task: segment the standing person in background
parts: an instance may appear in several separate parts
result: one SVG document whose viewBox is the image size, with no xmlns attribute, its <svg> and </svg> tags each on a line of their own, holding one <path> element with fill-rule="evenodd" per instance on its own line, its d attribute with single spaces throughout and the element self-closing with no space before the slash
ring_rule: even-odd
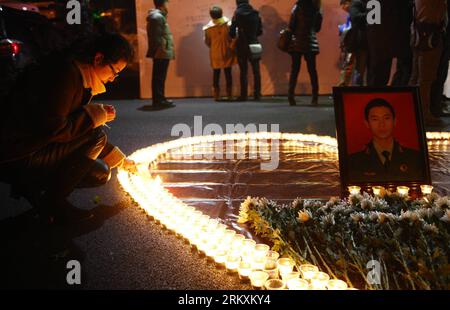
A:
<svg viewBox="0 0 450 310">
<path fill-rule="evenodd" d="M 368 63 L 368 53 L 367 30 L 367 15 L 366 2 L 359 0 L 352 0 L 349 9 L 351 24 L 353 31 L 353 33 L 349 40 L 347 40 L 348 49 L 355 54 L 355 61 L 354 84 L 358 86 L 364 86 L 364 78 L 367 71 Z M 369 80 L 368 76 L 367 80 Z"/>
<path fill-rule="evenodd" d="M 431 112 L 434 116 L 446 116 L 445 109 L 446 111 L 446 105 L 443 100 L 444 86 L 446 81 L 448 77 L 449 64 L 450 58 L 450 22 L 448 22 L 444 42 L 444 47 L 440 61 L 437 77 L 437 80 L 433 83 L 431 97 L 431 104 L 430 108 Z M 447 2 L 447 14 L 450 18 L 450 6 Z"/>
<path fill-rule="evenodd" d="M 292 32 L 292 39 L 288 50 L 292 58 L 292 65 L 289 83 L 289 88 L 288 99 L 291 106 L 296 105 L 295 96 L 295 90 L 301 66 L 301 56 L 305 58 L 310 76 L 312 88 L 312 98 L 311 105 L 318 105 L 319 84 L 316 63 L 316 57 L 319 53 L 319 46 L 316 35 L 321 29 L 322 22 L 323 18 L 321 10 L 321 0 L 298 0 L 292 11 L 289 26 Z"/>
<path fill-rule="evenodd" d="M 230 20 L 226 17 L 223 16 L 223 10 L 217 6 L 213 6 L 210 11 L 210 15 L 212 19 L 203 29 L 204 31 L 204 37 L 206 45 L 210 48 L 210 54 L 211 66 L 213 69 L 213 94 L 216 101 L 220 100 L 220 77 L 221 71 L 223 68 L 226 78 L 226 88 L 227 100 L 232 101 L 232 66 L 237 63 L 236 55 L 232 46 L 233 41 L 229 36 Z"/>
<path fill-rule="evenodd" d="M 153 108 L 160 108 L 169 107 L 173 106 L 173 102 L 169 100 L 165 97 L 165 84 L 170 60 L 175 59 L 174 50 L 173 37 L 167 22 L 168 8 L 168 0 L 154 0 L 155 9 L 150 10 L 147 19 L 147 25 L 148 47 L 147 57 L 152 58 L 153 60 L 152 83 L 152 92 Z"/>
<path fill-rule="evenodd" d="M 237 56 L 240 69 L 240 79 L 241 93 L 238 101 L 248 101 L 248 62 L 250 62 L 252 67 L 254 78 L 254 100 L 258 102 L 261 98 L 261 84 L 260 59 L 254 59 L 250 50 L 249 45 L 259 43 L 257 38 L 263 34 L 262 22 L 258 11 L 253 8 L 249 3 L 249 0 L 236 0 L 237 8 L 235 12 L 229 34 L 233 39 L 237 37 Z"/>
<path fill-rule="evenodd" d="M 352 8 L 352 0 L 341 0 L 341 8 L 345 11 L 349 13 L 346 24 L 340 26 L 341 46 L 344 55 L 343 68 L 340 79 L 339 86 L 347 86 L 351 85 L 362 86 L 364 85 L 364 76 L 366 71 L 367 57 L 367 40 L 365 30 L 365 20 L 362 24 L 358 17 L 359 9 Z M 364 13 L 365 8 L 361 8 Z M 351 21 L 353 17 L 354 22 Z"/>
<path fill-rule="evenodd" d="M 438 68 L 442 53 L 443 47 L 443 36 L 448 22 L 447 9 L 447 0 L 415 0 L 414 15 L 414 21 L 412 25 L 413 63 L 413 71 L 410 83 L 412 85 L 419 85 L 425 124 L 429 126 L 437 126 L 442 125 L 442 121 L 431 114 L 431 87 L 437 78 Z"/>
</svg>

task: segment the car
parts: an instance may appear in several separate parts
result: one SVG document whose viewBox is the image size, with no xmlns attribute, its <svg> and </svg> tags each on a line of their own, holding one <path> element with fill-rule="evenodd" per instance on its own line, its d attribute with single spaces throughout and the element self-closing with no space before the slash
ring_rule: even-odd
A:
<svg viewBox="0 0 450 310">
<path fill-rule="evenodd" d="M 64 44 L 63 37 L 45 16 L 40 15 L 37 9 L 33 9 L 29 6 L 22 6 L 16 3 L 16 6 L 11 7 L 2 3 L 0 6 L 0 73 L 0 98 L 5 97 L 18 75 L 26 66 L 40 57 Z"/>
</svg>

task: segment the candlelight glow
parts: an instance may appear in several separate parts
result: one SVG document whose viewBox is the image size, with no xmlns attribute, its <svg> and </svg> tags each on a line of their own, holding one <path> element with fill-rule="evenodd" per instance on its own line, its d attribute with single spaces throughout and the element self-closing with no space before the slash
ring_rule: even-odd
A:
<svg viewBox="0 0 450 310">
<path fill-rule="evenodd" d="M 122 187 L 145 212 L 148 217 L 187 241 L 194 247 L 221 266 L 226 266 L 232 272 L 238 271 L 241 276 L 245 277 L 249 276 L 254 286 L 262 288 L 270 275 L 262 271 L 253 271 L 257 269 L 264 269 L 267 259 L 277 259 L 279 254 L 270 250 L 267 245 L 256 245 L 253 240 L 247 239 L 233 230 L 229 229 L 217 219 L 213 219 L 181 201 L 165 188 L 161 179 L 152 169 L 156 168 L 157 162 L 168 154 L 172 155 L 193 156 L 202 152 L 215 152 L 211 147 L 211 143 L 228 141 L 236 141 L 245 146 L 258 146 L 270 147 L 268 140 L 282 140 L 287 147 L 292 147 L 304 154 L 323 153 L 338 154 L 337 143 L 335 138 L 324 136 L 287 133 L 239 133 L 231 134 L 185 138 L 157 144 L 136 151 L 129 158 L 137 163 L 137 173 L 130 173 L 122 169 L 118 170 L 118 179 Z M 318 272 L 317 266 L 311 269 L 302 264 L 300 271 L 305 279 L 315 278 L 313 283 L 327 285 L 329 278 L 325 280 L 328 275 Z M 429 145 L 449 144 L 450 138 L 450 133 L 427 133 Z M 280 273 L 291 273 L 295 264 L 292 260 L 281 259 L 278 264 Z M 293 278 L 292 287 L 302 287 L 304 283 Z"/>
</svg>

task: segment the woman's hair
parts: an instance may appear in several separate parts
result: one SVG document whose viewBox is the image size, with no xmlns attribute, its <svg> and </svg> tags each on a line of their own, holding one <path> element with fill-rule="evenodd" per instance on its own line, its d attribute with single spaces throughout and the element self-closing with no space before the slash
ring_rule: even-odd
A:
<svg viewBox="0 0 450 310">
<path fill-rule="evenodd" d="M 222 18 L 223 16 L 223 9 L 218 6 L 213 6 L 210 10 L 210 14 L 211 18 L 216 19 Z"/>
<path fill-rule="evenodd" d="M 101 53 L 103 56 L 103 64 L 114 64 L 121 60 L 131 63 L 134 57 L 134 52 L 132 47 L 128 41 L 124 37 L 117 33 L 112 33 L 104 32 L 102 33 L 93 35 L 86 39 L 76 42 L 73 47 L 73 55 L 75 59 L 83 63 L 92 64 L 97 53 Z"/>
</svg>

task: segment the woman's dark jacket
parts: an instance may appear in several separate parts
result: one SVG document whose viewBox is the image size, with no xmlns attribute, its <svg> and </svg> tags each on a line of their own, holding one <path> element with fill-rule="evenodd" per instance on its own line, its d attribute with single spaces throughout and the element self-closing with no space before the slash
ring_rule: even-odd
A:
<svg viewBox="0 0 450 310">
<path fill-rule="evenodd" d="M 297 2 L 292 11 L 289 26 L 293 34 L 291 42 L 288 51 L 291 52 L 296 52 L 304 54 L 310 53 L 317 54 L 320 52 L 319 45 L 317 38 L 316 33 L 320 32 L 322 24 L 323 17 L 320 6 L 314 0 L 302 0 Z"/>
</svg>

